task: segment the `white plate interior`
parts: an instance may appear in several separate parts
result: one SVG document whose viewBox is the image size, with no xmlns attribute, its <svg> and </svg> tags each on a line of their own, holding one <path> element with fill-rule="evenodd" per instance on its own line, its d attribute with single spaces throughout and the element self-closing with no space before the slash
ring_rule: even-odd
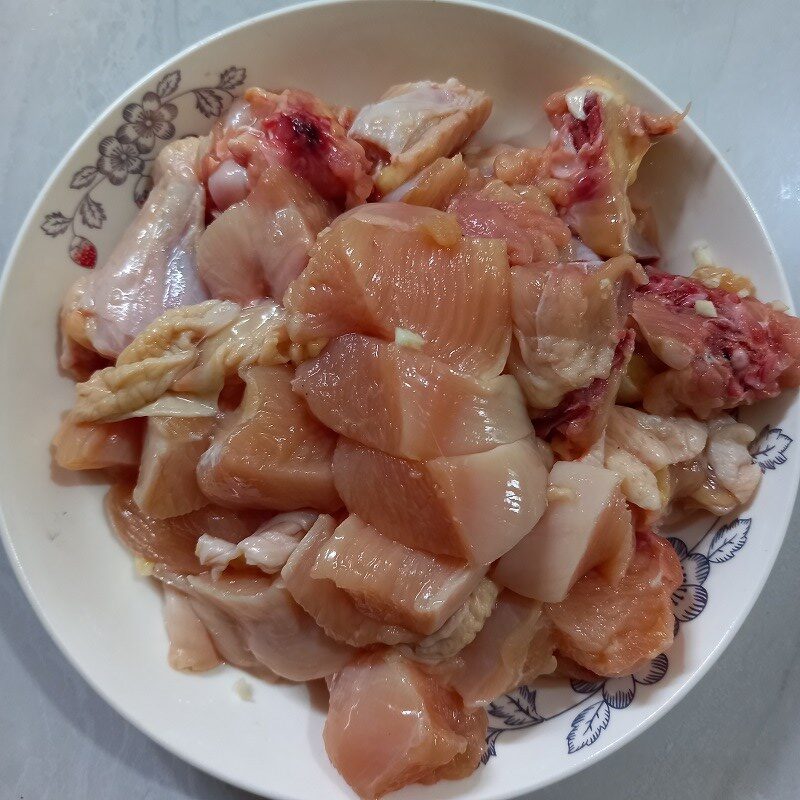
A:
<svg viewBox="0 0 800 800">
<path fill-rule="evenodd" d="M 60 414 L 72 402 L 72 383 L 55 372 L 56 318 L 61 296 L 80 271 L 68 258 L 64 240 L 45 237 L 38 226 L 47 211 L 72 208 L 78 195 L 67 186 L 75 169 L 95 162 L 99 139 L 116 131 L 124 104 L 138 99 L 166 73 L 179 68 L 185 88 L 213 85 L 222 70 L 233 65 L 247 68 L 247 85 L 306 87 L 331 101 L 359 105 L 398 81 L 455 76 L 492 94 L 496 110 L 483 138 L 526 137 L 541 141 L 548 127 L 540 106 L 546 95 L 593 71 L 609 78 L 635 101 L 654 111 L 673 110 L 663 96 L 619 63 L 577 39 L 536 21 L 480 6 L 389 0 L 381 3 L 347 2 L 295 8 L 246 23 L 173 59 L 112 106 L 69 154 L 31 211 L 6 269 L 0 312 L 0 408 L 0 493 L 6 547 L 28 596 L 54 639 L 87 680 L 134 724 L 181 757 L 231 783 L 271 797 L 310 800 L 353 797 L 328 762 L 320 739 L 323 716 L 320 694 L 304 686 L 255 686 L 255 703 L 242 703 L 231 690 L 238 673 L 228 668 L 191 678 L 168 669 L 158 593 L 134 573 L 130 558 L 111 535 L 100 504 L 106 487 L 83 477 L 52 470 L 48 447 Z M 636 703 L 617 716 L 601 742 L 574 755 L 567 754 L 563 725 L 547 724 L 502 738 L 498 757 L 467 781 L 406 789 L 402 798 L 499 798 L 519 794 L 569 775 L 640 731 L 697 681 L 738 627 L 764 583 L 785 531 L 797 484 L 797 460 L 789 460 L 778 477 L 768 474 L 747 516 L 752 519 L 751 548 L 709 579 L 709 601 L 703 616 L 683 628 L 671 656 L 666 679 L 639 692 Z M 753 278 L 762 297 L 792 303 L 778 261 L 758 220 L 734 178 L 702 136 L 688 123 L 677 136 L 659 145 L 641 172 L 642 184 L 650 187 L 671 269 L 689 271 L 691 246 L 699 239 L 708 240 L 722 261 Z M 130 180 L 122 187 L 105 186 L 97 192 L 109 219 L 93 236 L 102 260 L 134 214 Z M 779 426 L 794 438 L 799 425 L 795 396 L 758 408 L 753 424 Z M 206 131 L 209 126 L 188 96 L 181 101 L 177 134 Z"/>
</svg>

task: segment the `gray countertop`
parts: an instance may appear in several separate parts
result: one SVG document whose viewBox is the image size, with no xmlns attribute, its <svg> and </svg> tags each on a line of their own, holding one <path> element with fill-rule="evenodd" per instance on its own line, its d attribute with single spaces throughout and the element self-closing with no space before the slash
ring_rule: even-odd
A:
<svg viewBox="0 0 800 800">
<path fill-rule="evenodd" d="M 504 5 L 531 13 L 588 38 L 633 66 L 680 103 L 692 100 L 692 116 L 726 156 L 760 212 L 783 260 L 795 298 L 800 298 L 800 158 L 800 107 L 795 97 L 800 48 L 800 5 L 794 0 L 518 0 Z M 674 711 L 631 744 L 582 773 L 536 795 L 536 800 L 573 800 L 577 797 L 664 800 L 702 798 L 793 800 L 800 795 L 800 586 L 795 565 L 800 564 L 800 517 L 795 512 L 783 551 L 762 595 L 736 639 L 705 678 Z M 59 160 L 97 114 L 133 82 L 184 47 L 224 27 L 285 4 L 268 0 L 133 0 L 112 3 L 99 0 L 0 0 L 3 24 L 0 28 L 0 264 L 4 261 L 17 230 L 38 191 Z M 0 553 L 0 797 L 12 800 L 179 800 L 242 800 L 250 795 L 224 785 L 176 759 L 129 725 L 94 694 L 50 641 L 21 592 L 4 555 Z"/>
</svg>

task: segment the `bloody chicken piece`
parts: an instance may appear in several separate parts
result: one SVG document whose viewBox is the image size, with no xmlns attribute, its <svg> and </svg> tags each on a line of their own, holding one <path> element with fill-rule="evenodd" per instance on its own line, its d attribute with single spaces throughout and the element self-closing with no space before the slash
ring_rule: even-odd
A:
<svg viewBox="0 0 800 800">
<path fill-rule="evenodd" d="M 269 167 L 280 166 L 307 182 L 326 200 L 348 207 L 364 202 L 372 190 L 372 181 L 368 174 L 370 165 L 360 144 L 348 136 L 331 108 L 310 93 L 296 89 L 287 89 L 279 94 L 253 87 L 245 92 L 244 98 L 234 103 L 226 115 L 212 130 L 210 150 L 202 164 L 201 173 L 207 184 L 213 210 L 222 211 L 243 199 Z"/>
<path fill-rule="evenodd" d="M 537 434 L 550 440 L 553 449 L 565 458 L 576 458 L 586 453 L 601 437 L 618 394 L 621 382 L 635 346 L 635 332 L 628 329 L 617 344 L 612 358 L 611 369 L 607 378 L 597 377 L 587 386 L 569 392 L 554 410 L 535 414 L 534 422 Z"/>
<path fill-rule="evenodd" d="M 597 379 L 609 382 L 595 385 L 582 397 L 577 398 L 583 408 L 600 405 L 594 395 L 604 398 L 611 392 L 604 391 L 614 382 L 609 380 L 616 364 L 619 369 L 629 351 L 625 343 L 627 315 L 634 286 L 646 279 L 642 268 L 627 255 L 601 263 L 544 264 L 512 270 L 512 317 L 514 325 L 514 339 L 508 364 L 509 370 L 518 380 L 531 409 L 541 412 L 557 408 L 550 426 L 567 424 L 578 416 L 573 410 L 566 416 L 567 408 L 576 397 L 569 392 L 590 387 Z M 559 407 L 566 399 L 566 406 Z"/>
<path fill-rule="evenodd" d="M 606 82 L 589 76 L 573 89 L 551 95 L 544 105 L 555 131 L 548 149 L 549 175 L 561 184 L 555 199 L 570 226 L 590 249 L 605 257 L 631 252 L 640 256 L 635 219 L 628 197 L 628 189 L 635 180 L 639 165 L 655 137 L 675 132 L 683 114 L 655 117 L 627 104 Z"/>
<path fill-rule="evenodd" d="M 631 314 L 649 350 L 667 368 L 650 379 L 643 389 L 645 409 L 653 413 L 670 415 L 685 409 L 704 420 L 716 412 L 776 396 L 783 389 L 800 385 L 800 321 L 751 297 L 708 287 L 699 281 L 650 269 L 650 281 L 637 289 Z"/>
<path fill-rule="evenodd" d="M 564 220 L 590 250 L 604 258 L 629 252 L 638 258 L 651 260 L 658 257 L 657 247 L 642 234 L 649 229 L 645 213 L 638 220 L 628 197 L 628 190 L 634 182 L 642 158 L 656 139 L 676 131 L 684 114 L 660 116 L 651 115 L 630 104 L 603 80 L 590 76 L 571 89 L 555 93 L 546 100 L 545 109 L 554 128 L 549 144 L 544 148 L 506 148 L 495 157 L 493 172 L 498 178 L 509 184 L 533 185 L 541 189 L 552 199 Z"/>
</svg>

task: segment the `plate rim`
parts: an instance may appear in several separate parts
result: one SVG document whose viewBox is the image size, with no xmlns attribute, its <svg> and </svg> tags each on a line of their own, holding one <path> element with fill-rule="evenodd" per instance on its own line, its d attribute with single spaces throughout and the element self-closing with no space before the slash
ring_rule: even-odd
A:
<svg viewBox="0 0 800 800">
<path fill-rule="evenodd" d="M 800 479 L 800 462 L 796 462 L 792 479 L 792 501 L 786 504 L 778 520 L 771 520 L 771 528 L 780 530 L 773 551 L 766 560 L 763 575 L 737 618 L 733 619 L 716 644 L 695 667 L 684 683 L 651 710 L 647 716 L 613 740 L 556 774 L 532 781 L 528 776 L 523 787 L 492 793 L 494 800 L 508 800 L 562 782 L 604 759 L 638 737 L 676 706 L 699 684 L 729 645 L 751 612 L 772 572 L 784 542 L 797 498 Z M 189 56 L 213 42 L 270 20 L 319 7 L 367 4 L 376 0 L 307 0 L 247 18 L 201 38 L 163 61 L 127 88 L 97 114 L 53 169 L 25 215 L 6 258 L 0 280 L 0 307 L 5 303 L 12 268 L 42 205 L 74 156 L 97 131 L 102 122 L 130 96 L 139 92 L 157 77 Z M 215 766 L 201 762 L 179 744 L 166 741 L 158 730 L 139 720 L 84 671 L 77 655 L 73 655 L 37 599 L 15 547 L 8 526 L 4 509 L 8 499 L 0 497 L 0 538 L 15 576 L 43 628 L 73 669 L 124 720 L 168 752 L 202 772 L 228 784 L 262 796 L 265 789 L 244 779 L 231 776 Z M 638 71 L 602 47 L 560 26 L 530 14 L 479 0 L 390 0 L 388 2 L 472 8 L 524 22 L 569 41 L 605 59 L 651 92 L 674 111 L 683 110 L 669 96 Z M 687 117 L 683 123 L 695 135 L 721 168 L 746 204 L 758 226 L 777 269 L 777 283 L 790 312 L 796 313 L 785 270 L 762 218 L 745 188 L 721 152 L 693 120 Z M 270 796 L 276 800 L 304 800 L 303 796 L 270 790 Z"/>
</svg>

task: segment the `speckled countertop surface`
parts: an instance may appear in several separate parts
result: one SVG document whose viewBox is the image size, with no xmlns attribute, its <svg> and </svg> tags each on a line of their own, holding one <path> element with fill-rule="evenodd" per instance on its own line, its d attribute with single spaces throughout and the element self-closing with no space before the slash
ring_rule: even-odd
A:
<svg viewBox="0 0 800 800">
<path fill-rule="evenodd" d="M 742 181 L 763 218 L 787 270 L 794 297 L 800 300 L 800 158 L 800 105 L 796 100 L 796 73 L 800 55 L 800 5 L 791 0 L 555 0 L 503 3 L 564 27 L 595 42 L 631 65 L 679 102 L 692 101 L 692 117 L 722 151 Z M 795 800 L 800 794 L 800 581 L 800 516 L 795 512 L 783 551 L 762 595 L 736 639 L 705 678 L 677 708 L 630 745 L 582 773 L 536 795 L 536 800 L 613 799 Z M 132 0 L 112 3 L 101 0 L 0 0 L 0 210 L 0 264 L 4 261 L 17 230 L 36 194 L 61 157 L 99 112 L 136 80 L 184 47 L 226 26 L 286 4 L 267 0 Z M 0 554 L 0 796 L 5 800 L 189 800 L 243 800 L 251 796 L 218 782 L 171 756 L 123 720 L 89 688 L 50 641 L 18 587 L 4 554 Z"/>
</svg>

